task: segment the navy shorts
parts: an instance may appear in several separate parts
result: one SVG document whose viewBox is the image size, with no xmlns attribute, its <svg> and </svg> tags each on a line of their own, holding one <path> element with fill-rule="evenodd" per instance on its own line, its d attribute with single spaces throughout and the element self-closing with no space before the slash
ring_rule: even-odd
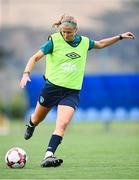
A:
<svg viewBox="0 0 139 180">
<path fill-rule="evenodd" d="M 47 80 L 46 79 L 45 85 L 42 90 L 39 97 L 39 101 L 40 105 L 44 106 L 45 107 L 51 107 L 59 105 L 64 105 L 72 107 L 75 109 L 78 107 L 79 101 L 79 96 L 80 90 L 76 90 L 70 89 L 63 87 L 58 86 L 53 84 Z"/>
</svg>

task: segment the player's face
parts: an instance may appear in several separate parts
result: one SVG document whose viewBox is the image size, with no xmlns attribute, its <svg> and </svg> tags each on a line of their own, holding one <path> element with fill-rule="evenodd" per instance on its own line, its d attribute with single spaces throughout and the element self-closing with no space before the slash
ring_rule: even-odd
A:
<svg viewBox="0 0 139 180">
<path fill-rule="evenodd" d="M 63 36 L 66 41 L 72 41 L 73 40 L 77 29 L 69 26 L 64 26 L 61 28 L 61 32 Z"/>
</svg>

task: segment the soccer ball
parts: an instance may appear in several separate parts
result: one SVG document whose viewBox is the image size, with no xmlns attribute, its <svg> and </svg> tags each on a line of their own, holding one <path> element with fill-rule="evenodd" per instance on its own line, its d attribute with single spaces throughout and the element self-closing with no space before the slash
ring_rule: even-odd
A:
<svg viewBox="0 0 139 180">
<path fill-rule="evenodd" d="M 26 152 L 22 149 L 18 147 L 13 147 L 15 148 L 11 148 L 6 154 L 5 157 L 5 161 L 8 167 L 13 168 L 22 168 L 24 167 L 26 163 L 28 158 Z"/>
</svg>

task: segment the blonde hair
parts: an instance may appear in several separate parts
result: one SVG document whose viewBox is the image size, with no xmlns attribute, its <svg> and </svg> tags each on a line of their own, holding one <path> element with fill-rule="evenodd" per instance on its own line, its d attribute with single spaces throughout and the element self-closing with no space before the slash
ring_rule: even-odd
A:
<svg viewBox="0 0 139 180">
<path fill-rule="evenodd" d="M 60 20 L 59 20 L 52 25 L 52 27 L 54 27 L 59 28 L 60 26 L 61 24 L 62 26 L 62 22 L 64 24 L 65 23 L 69 23 L 70 25 L 70 22 L 72 26 L 77 27 L 77 23 L 76 19 L 72 16 L 64 14 L 64 15 L 61 16 Z"/>
</svg>

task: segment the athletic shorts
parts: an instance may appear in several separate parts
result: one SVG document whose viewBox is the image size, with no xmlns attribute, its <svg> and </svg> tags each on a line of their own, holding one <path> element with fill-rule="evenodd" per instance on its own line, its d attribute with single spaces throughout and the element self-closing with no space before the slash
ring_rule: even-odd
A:
<svg viewBox="0 0 139 180">
<path fill-rule="evenodd" d="M 51 107 L 60 105 L 64 105 L 72 107 L 75 109 L 78 107 L 79 101 L 79 96 L 80 90 L 76 90 L 70 89 L 63 87 L 58 86 L 53 84 L 47 80 L 46 79 L 45 85 L 42 90 L 39 97 L 39 101 L 40 105 L 44 106 L 45 107 Z"/>
</svg>

